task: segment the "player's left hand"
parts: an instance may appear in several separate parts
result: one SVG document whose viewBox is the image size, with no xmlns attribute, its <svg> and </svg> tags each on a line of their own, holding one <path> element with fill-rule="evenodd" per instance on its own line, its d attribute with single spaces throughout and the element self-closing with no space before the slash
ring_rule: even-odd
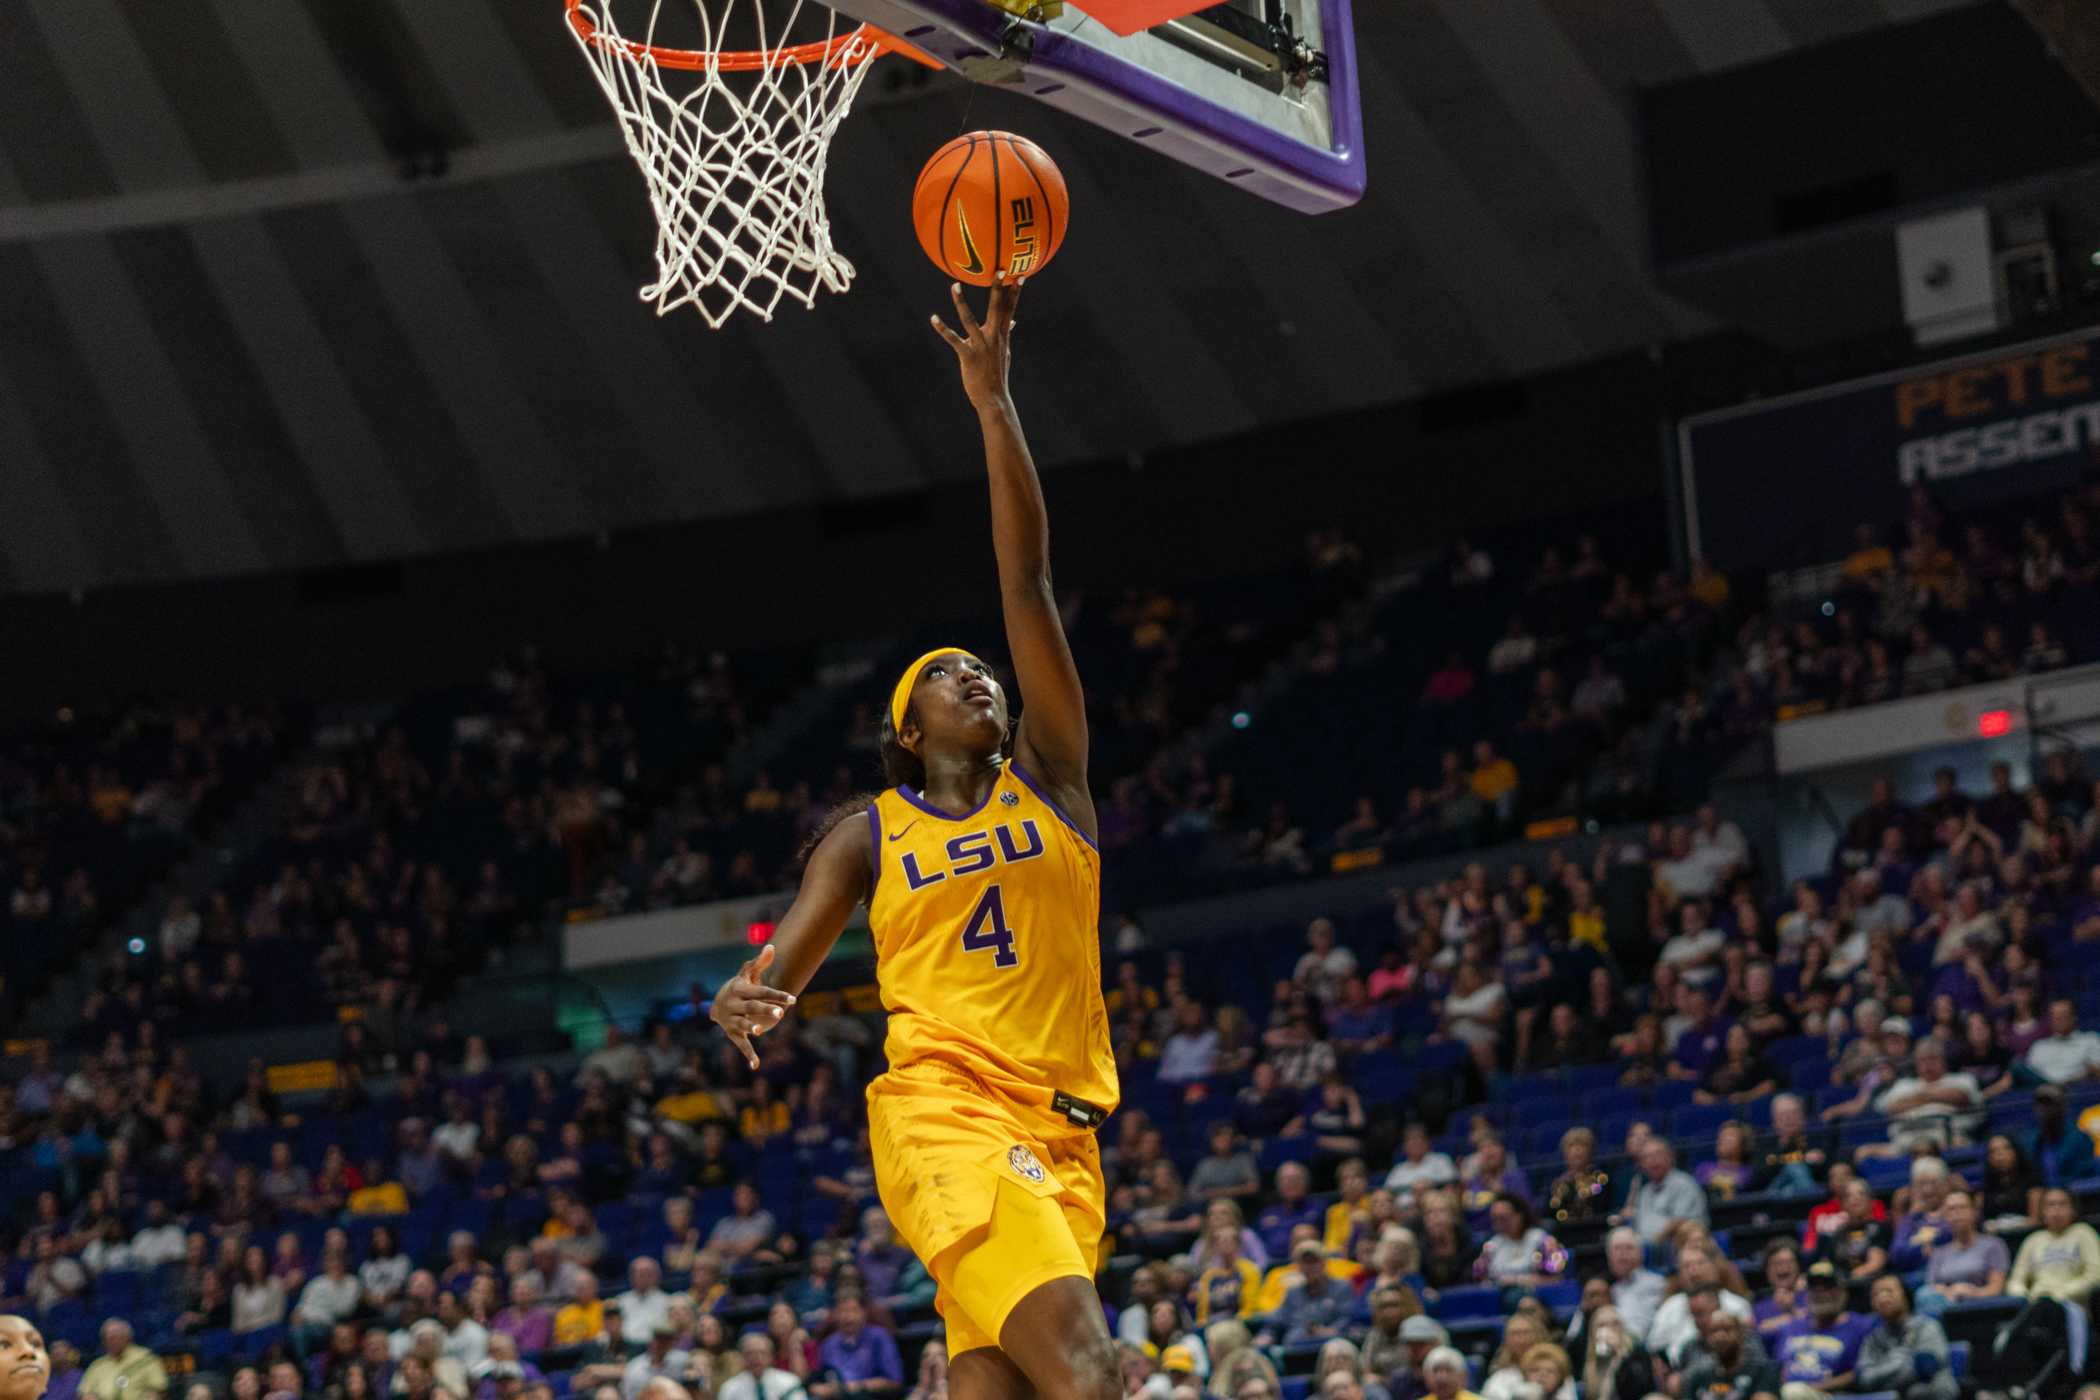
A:
<svg viewBox="0 0 2100 1400">
<path fill-rule="evenodd" d="M 938 316 L 930 317 L 933 328 L 956 351 L 966 396 L 979 409 L 1004 405 L 1008 400 L 1007 377 L 1017 301 L 1024 279 L 1009 278 L 1003 271 L 995 274 L 982 324 L 972 313 L 960 283 L 951 283 L 951 295 L 961 329 L 959 334 Z"/>
</svg>

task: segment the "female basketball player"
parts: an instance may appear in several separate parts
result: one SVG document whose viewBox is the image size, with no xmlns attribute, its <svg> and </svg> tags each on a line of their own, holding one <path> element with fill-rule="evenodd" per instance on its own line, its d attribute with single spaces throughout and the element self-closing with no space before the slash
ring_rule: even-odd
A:
<svg viewBox="0 0 2100 1400">
<path fill-rule="evenodd" d="M 8 1314 L 0 1316 L 0 1400 L 40 1400 L 49 1384 L 51 1365 L 45 1343 L 38 1328 L 24 1316 Z"/>
<path fill-rule="evenodd" d="M 854 904 L 867 900 L 888 1027 L 887 1070 L 868 1089 L 869 1130 L 880 1196 L 899 1232 L 937 1279 L 957 1400 L 1118 1400 L 1120 1371 L 1093 1281 L 1106 1201 L 1094 1133 L 1120 1095 L 1099 983 L 1097 819 L 1087 784 L 1088 737 L 1082 693 L 1051 588 L 1045 501 L 1006 385 L 1018 284 L 998 281 L 981 325 L 953 285 L 959 332 L 935 317 L 934 327 L 953 349 L 983 433 L 1006 639 L 1027 712 L 1013 725 L 1006 695 L 987 665 L 962 648 L 941 648 L 915 660 L 898 680 L 881 725 L 885 775 L 892 784 L 815 843 L 796 899 L 767 947 L 718 993 L 711 1016 L 756 1066 L 752 1040 L 778 1023 L 834 944 Z"/>
</svg>

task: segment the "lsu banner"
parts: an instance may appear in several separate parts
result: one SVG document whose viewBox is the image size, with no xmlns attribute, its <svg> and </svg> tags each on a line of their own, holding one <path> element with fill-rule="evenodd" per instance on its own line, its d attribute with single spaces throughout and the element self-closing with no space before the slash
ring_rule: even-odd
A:
<svg viewBox="0 0 2100 1400">
<path fill-rule="evenodd" d="M 1906 490 L 1921 483 L 1951 506 L 2032 493 L 2075 482 L 2083 468 L 2100 465 L 2100 328 L 1687 418 L 1679 424 L 1679 462 L 1688 544 L 1721 568 L 1787 569 L 1833 561 L 1852 551 L 1855 526 L 1873 522 L 1890 548 L 1899 548 Z"/>
</svg>

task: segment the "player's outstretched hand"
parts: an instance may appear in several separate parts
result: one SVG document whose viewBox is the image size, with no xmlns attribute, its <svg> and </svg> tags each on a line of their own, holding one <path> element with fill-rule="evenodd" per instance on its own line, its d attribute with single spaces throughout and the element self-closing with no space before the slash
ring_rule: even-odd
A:
<svg viewBox="0 0 2100 1400">
<path fill-rule="evenodd" d="M 1003 404 L 1008 400 L 1007 377 L 1017 301 L 1024 279 L 1009 278 L 1002 270 L 995 274 L 982 324 L 972 313 L 960 283 L 951 283 L 951 294 L 960 327 L 960 333 L 937 316 L 931 318 L 932 327 L 957 353 L 963 386 L 971 403 L 979 409 Z"/>
<path fill-rule="evenodd" d="M 769 943 L 717 992 L 712 1005 L 711 1019 L 721 1027 L 755 1070 L 760 1063 L 751 1041 L 777 1024 L 797 999 L 790 993 L 765 985 L 761 979 L 765 970 L 771 966 L 776 956 L 774 947 Z"/>
</svg>

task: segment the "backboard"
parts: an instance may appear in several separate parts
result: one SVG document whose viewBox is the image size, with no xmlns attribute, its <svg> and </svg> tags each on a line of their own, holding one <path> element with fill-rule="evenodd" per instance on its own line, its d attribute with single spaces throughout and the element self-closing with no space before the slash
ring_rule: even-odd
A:
<svg viewBox="0 0 2100 1400">
<path fill-rule="evenodd" d="M 827 0 L 835 9 L 903 38 L 944 65 L 975 80 L 1008 86 L 1278 203 L 1312 214 L 1347 207 L 1360 199 L 1366 184 L 1358 80 L 1349 0 L 1227 0 L 1123 34 L 1115 29 L 1189 7 L 1174 0 L 1091 0 L 1066 0 L 1053 18 L 1043 15 L 1052 5 L 1028 5 L 1025 14 L 1010 13 L 987 0 Z"/>
</svg>

